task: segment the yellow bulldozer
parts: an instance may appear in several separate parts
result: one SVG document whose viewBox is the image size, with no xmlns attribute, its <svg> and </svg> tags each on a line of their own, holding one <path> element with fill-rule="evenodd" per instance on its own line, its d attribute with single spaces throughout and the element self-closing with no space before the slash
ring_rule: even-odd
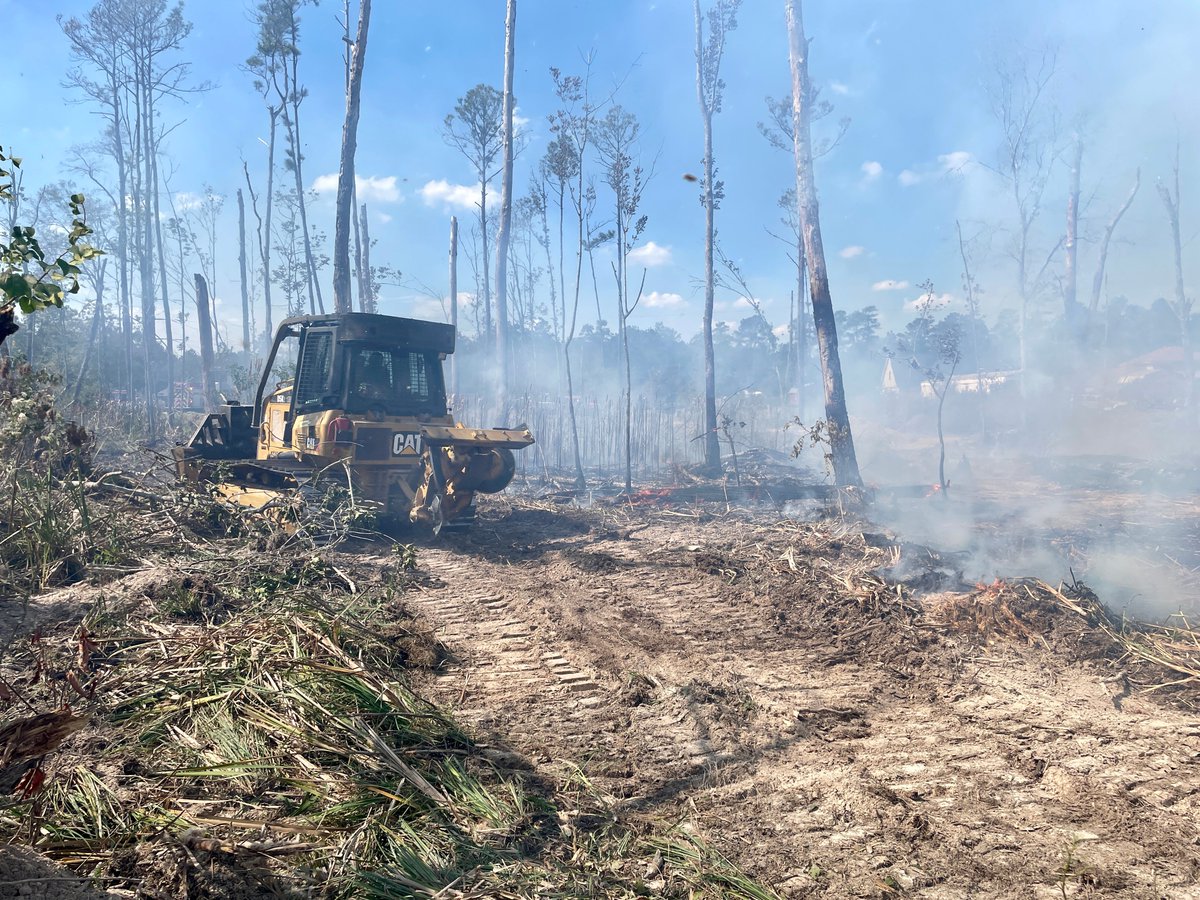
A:
<svg viewBox="0 0 1200 900">
<path fill-rule="evenodd" d="M 228 401 L 206 417 L 189 441 L 173 450 L 178 477 L 191 481 L 213 483 L 225 498 L 255 509 L 278 508 L 277 501 L 324 477 L 343 480 L 356 497 L 376 504 L 385 523 L 421 522 L 435 531 L 467 527 L 475 516 L 475 493 L 499 493 L 511 482 L 516 469 L 513 451 L 535 442 L 528 428 L 468 428 L 456 422 L 448 410 L 442 363 L 454 350 L 455 328 L 443 323 L 364 313 L 292 317 L 280 323 L 252 406 Z M 270 383 L 282 373 L 293 376 Z"/>
</svg>

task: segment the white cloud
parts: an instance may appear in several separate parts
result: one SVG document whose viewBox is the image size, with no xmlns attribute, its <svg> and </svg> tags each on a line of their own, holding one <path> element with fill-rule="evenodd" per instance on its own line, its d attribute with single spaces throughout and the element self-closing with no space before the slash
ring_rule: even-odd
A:
<svg viewBox="0 0 1200 900">
<path fill-rule="evenodd" d="M 960 150 L 938 155 L 936 164 L 918 167 L 914 169 L 905 169 L 898 176 L 899 183 L 906 188 L 940 177 L 963 174 L 974 164 L 974 158 L 970 152 Z"/>
<path fill-rule="evenodd" d="M 678 293 L 653 291 L 647 294 L 643 295 L 642 301 L 647 307 L 654 308 L 673 308 L 683 305 L 685 302 L 684 298 Z"/>
<path fill-rule="evenodd" d="M 439 203 L 466 210 L 477 209 L 480 193 L 478 184 L 472 186 L 450 183 L 443 179 L 429 181 L 420 189 L 420 193 L 426 204 L 432 206 Z"/>
<path fill-rule="evenodd" d="M 377 213 L 377 217 L 379 221 L 383 224 L 387 224 L 393 221 L 393 216 L 386 213 Z"/>
<path fill-rule="evenodd" d="M 939 155 L 938 160 L 941 174 L 947 174 L 961 171 L 974 161 L 971 153 L 966 151 L 954 151 L 950 153 Z"/>
<path fill-rule="evenodd" d="M 865 253 L 865 247 L 858 245 L 852 245 L 846 247 L 839 251 L 839 256 L 844 259 L 850 259 L 858 257 Z"/>
<path fill-rule="evenodd" d="M 358 202 L 393 203 L 400 202 L 402 198 L 397 183 L 396 176 L 356 176 L 355 180 Z M 340 176 L 336 173 L 319 175 L 312 183 L 312 190 L 318 193 L 336 193 Z"/>
<path fill-rule="evenodd" d="M 409 303 L 409 309 L 404 313 L 418 319 L 447 322 L 448 300 L 429 297 L 419 297 L 412 299 Z"/>
<path fill-rule="evenodd" d="M 786 339 L 789 335 L 789 326 L 785 324 L 775 326 L 772 330 L 772 332 L 778 339 Z"/>
<path fill-rule="evenodd" d="M 909 288 L 909 282 L 905 280 L 886 279 L 881 281 L 877 282 L 872 285 L 872 290 L 877 292 L 884 291 L 888 291 L 903 290 Z"/>
<path fill-rule="evenodd" d="M 879 178 L 883 173 L 883 165 L 877 161 L 867 161 L 862 164 L 861 169 L 864 175 L 864 181 L 871 182 Z"/>
<path fill-rule="evenodd" d="M 672 255 L 670 247 L 665 247 L 657 244 L 653 241 L 649 241 L 644 245 L 636 248 L 629 253 L 629 260 L 635 264 L 650 268 L 669 264 L 672 260 Z"/>
<path fill-rule="evenodd" d="M 204 198 L 200 195 L 185 191 L 180 191 L 174 195 L 175 209 L 180 213 L 198 209 L 204 204 Z"/>
<path fill-rule="evenodd" d="M 935 310 L 941 310 L 953 303 L 956 299 L 954 295 L 950 293 L 943 293 L 941 294 L 923 294 L 911 300 L 907 301 L 904 305 L 904 309 L 910 311 L 916 311 L 925 304 L 931 302 L 931 308 Z"/>
<path fill-rule="evenodd" d="M 851 93 L 851 88 L 847 85 L 841 82 L 833 81 L 828 85 L 833 93 L 844 96 Z"/>
</svg>

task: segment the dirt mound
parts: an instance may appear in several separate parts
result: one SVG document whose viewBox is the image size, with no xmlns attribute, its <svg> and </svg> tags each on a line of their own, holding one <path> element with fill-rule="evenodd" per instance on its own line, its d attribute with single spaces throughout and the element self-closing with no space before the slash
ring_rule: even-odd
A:
<svg viewBox="0 0 1200 900">
<path fill-rule="evenodd" d="M 100 900 L 110 895 L 97 890 L 81 877 L 28 848 L 10 845 L 0 845 L 0 899 L 17 898 L 24 900 Z"/>
</svg>

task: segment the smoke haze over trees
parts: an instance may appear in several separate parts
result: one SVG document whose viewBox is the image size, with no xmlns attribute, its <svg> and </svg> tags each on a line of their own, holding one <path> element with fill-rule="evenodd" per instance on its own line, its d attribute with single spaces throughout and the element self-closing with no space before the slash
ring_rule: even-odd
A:
<svg viewBox="0 0 1200 900">
<path fill-rule="evenodd" d="M 692 462 L 730 449 L 717 421 L 751 407 L 787 450 L 781 424 L 798 415 L 810 425 L 822 382 L 792 161 L 788 52 L 781 2 L 624 5 L 554 14 L 524 6 L 514 48 L 512 202 L 502 202 L 505 4 L 461 20 L 433 7 L 375 11 L 345 232 L 349 266 L 337 301 L 344 307 L 459 322 L 458 386 L 473 399 L 495 392 L 497 365 L 527 415 L 538 397 L 565 401 L 563 448 L 578 476 L 594 461 L 578 432 L 615 430 L 630 472 L 668 465 L 662 448 L 633 459 L 638 404 L 676 411 L 676 459 Z M 893 4 L 804 9 L 810 48 L 812 143 L 828 278 L 851 419 L 892 414 L 922 390 L 909 356 L 953 333 L 960 335 L 958 371 L 1022 392 L 1025 400 L 946 402 L 948 428 L 1001 433 L 1024 422 L 1048 394 L 1066 405 L 1124 401 L 1136 381 L 1147 405 L 1168 409 L 1195 402 L 1193 287 L 1196 248 L 1188 185 L 1200 128 L 1186 88 L 1200 76 L 1188 40 L 1200 37 L 1200 11 L 1181 1 L 1146 10 L 1071 1 L 1050 8 L 1029 2 L 984 11 L 937 3 L 902 12 Z M 201 376 L 195 273 L 210 289 L 216 379 L 223 394 L 244 394 L 278 320 L 331 307 L 340 143 L 357 3 L 326 5 L 293 0 L 169 4 L 166 0 L 63 0 L 56 9 L 4 8 L 9 31 L 59 51 L 63 70 L 49 74 L 19 43 L 7 75 L 5 149 L 34 162 L 8 206 L 10 224 L 70 226 L 55 193 L 86 192 L 88 218 L 106 255 L 65 308 L 31 317 L 8 349 L 72 374 L 71 396 L 121 403 L 131 426 L 153 435 L 170 408 L 194 406 Z M 705 174 L 704 117 L 697 113 L 697 76 L 713 122 L 716 168 Z M 445 237 L 457 217 L 457 292 L 452 313 Z M 699 195 L 712 179 L 716 211 L 711 248 Z M 711 297 L 712 391 L 706 391 L 705 308 Z M 931 300 L 915 286 L 929 279 L 942 288 Z M 886 390 L 887 371 L 900 372 L 897 398 Z M 1112 67 L 1102 79 L 1091 61 L 1102 56 Z M 933 47 L 937 63 L 912 62 Z"/>
</svg>

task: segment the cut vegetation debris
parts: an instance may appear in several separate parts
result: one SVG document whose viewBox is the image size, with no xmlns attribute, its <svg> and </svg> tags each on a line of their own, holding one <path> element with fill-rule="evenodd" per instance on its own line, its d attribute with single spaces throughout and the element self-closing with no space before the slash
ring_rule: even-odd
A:
<svg viewBox="0 0 1200 900">
<path fill-rule="evenodd" d="M 8 590 L 0 668 L 0 834 L 120 897 L 747 897 L 960 895 L 968 886 L 1013 899 L 1069 882 L 1103 896 L 1193 884 L 1200 871 L 1190 797 L 1200 788 L 1193 726 L 1159 698 L 1189 709 L 1200 695 L 1200 640 L 1182 617 L 1153 628 L 1120 621 L 1085 588 L 1022 580 L 964 585 L 954 558 L 836 517 L 814 522 L 780 521 L 776 510 L 662 496 L 652 503 L 497 500 L 484 507 L 475 532 L 419 547 L 379 539 L 324 548 L 306 528 L 290 531 L 239 514 L 204 493 L 182 492 L 159 467 L 120 459 L 121 475 L 98 471 L 47 422 L 42 434 L 18 439 L 17 466 L 0 467 L 3 490 L 30 501 L 7 503 L 2 578 Z"/>
<path fill-rule="evenodd" d="M 137 579 L 138 596 L 123 595 L 120 581 L 105 589 L 110 601 L 92 611 L 77 630 L 27 641 L 5 661 L 11 721 L 0 734 L 6 759 L 32 759 L 39 786 L 13 795 L 0 822 L 6 840 L 24 842 L 72 868 L 143 896 L 496 897 L 769 896 L 693 837 L 656 836 L 586 809 L 602 803 L 573 787 L 571 803 L 604 826 L 599 831 L 561 828 L 555 790 L 499 773 L 473 738 L 409 687 L 407 667 L 435 663 L 439 648 L 400 613 L 400 594 L 418 587 L 406 573 L 404 553 L 382 578 L 364 589 L 319 556 L 286 564 L 274 560 L 210 562 L 206 578 L 159 572 L 158 580 Z M 74 711 L 23 718 L 22 705 L 73 707 Z M 646 866 L 666 847 L 668 859 L 646 888 Z M 83 729 L 57 753 L 45 755 L 68 732 Z"/>
</svg>

